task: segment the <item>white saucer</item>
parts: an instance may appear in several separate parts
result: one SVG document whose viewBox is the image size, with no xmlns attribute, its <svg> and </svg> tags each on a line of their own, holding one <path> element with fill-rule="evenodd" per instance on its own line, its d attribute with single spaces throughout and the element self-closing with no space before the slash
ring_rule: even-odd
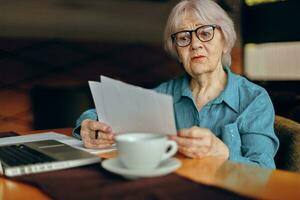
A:
<svg viewBox="0 0 300 200">
<path fill-rule="evenodd" d="M 171 158 L 161 163 L 156 169 L 148 170 L 134 170 L 125 168 L 121 162 L 118 158 L 111 158 L 113 159 L 108 159 L 103 161 L 102 163 L 102 167 L 107 170 L 114 173 L 118 174 L 126 178 L 131 179 L 135 179 L 149 177 L 153 177 L 165 175 L 170 173 L 174 171 L 180 167 L 181 166 L 181 162 L 177 159 L 175 158 Z"/>
</svg>

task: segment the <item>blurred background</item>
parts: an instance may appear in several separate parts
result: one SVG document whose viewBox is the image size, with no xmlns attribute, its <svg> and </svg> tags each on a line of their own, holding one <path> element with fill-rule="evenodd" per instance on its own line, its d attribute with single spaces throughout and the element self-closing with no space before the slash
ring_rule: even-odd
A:
<svg viewBox="0 0 300 200">
<path fill-rule="evenodd" d="M 163 31 L 168 14 L 178 0 L 22 0 L 0 0 L 0 131 L 21 131 L 67 127 L 73 127 L 76 119 L 82 111 L 94 107 L 88 85 L 89 80 L 99 80 L 99 75 L 104 75 L 148 88 L 154 87 L 161 82 L 179 75 L 183 72 L 178 63 L 167 55 L 163 49 L 162 39 Z M 276 114 L 288 117 L 300 122 L 300 93 L 299 89 L 300 71 L 300 29 L 298 25 L 300 2 L 296 0 L 277 1 L 273 0 L 216 0 L 229 14 L 233 18 L 238 36 L 237 42 L 232 53 L 233 61 L 232 70 L 263 86 L 269 91 L 275 107 Z"/>
</svg>

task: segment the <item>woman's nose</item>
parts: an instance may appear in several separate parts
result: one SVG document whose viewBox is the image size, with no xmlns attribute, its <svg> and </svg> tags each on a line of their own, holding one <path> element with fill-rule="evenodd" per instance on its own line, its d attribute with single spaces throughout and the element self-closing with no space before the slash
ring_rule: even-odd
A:
<svg viewBox="0 0 300 200">
<path fill-rule="evenodd" d="M 195 31 L 194 33 L 193 31 L 192 36 L 191 46 L 193 50 L 196 49 L 204 47 L 203 46 L 202 40 L 201 42 L 196 35 Z"/>
</svg>

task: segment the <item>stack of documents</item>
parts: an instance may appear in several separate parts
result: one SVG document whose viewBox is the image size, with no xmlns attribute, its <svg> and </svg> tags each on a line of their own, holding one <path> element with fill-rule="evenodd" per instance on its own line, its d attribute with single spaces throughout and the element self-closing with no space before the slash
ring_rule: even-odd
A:
<svg viewBox="0 0 300 200">
<path fill-rule="evenodd" d="M 166 135 L 176 134 L 176 129 L 174 116 L 172 96 L 158 93 L 155 91 L 135 86 L 116 80 L 103 76 L 100 77 L 101 82 L 89 81 L 89 84 L 96 108 L 99 121 L 106 123 L 112 127 L 114 133 L 145 132 L 157 133 Z"/>
</svg>

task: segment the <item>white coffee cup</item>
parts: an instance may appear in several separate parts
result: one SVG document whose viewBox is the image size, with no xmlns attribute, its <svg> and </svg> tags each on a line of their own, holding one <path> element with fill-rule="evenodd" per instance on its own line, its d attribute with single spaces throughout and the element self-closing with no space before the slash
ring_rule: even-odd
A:
<svg viewBox="0 0 300 200">
<path fill-rule="evenodd" d="M 141 170 L 148 169 L 154 169 L 159 166 L 161 162 L 166 160 L 173 156 L 177 151 L 178 148 L 176 142 L 169 140 L 166 136 L 154 133 L 127 133 L 121 134 L 116 136 L 115 141 L 116 139 L 116 144 L 118 151 L 118 156 L 121 161 L 126 168 L 131 169 Z"/>
</svg>

